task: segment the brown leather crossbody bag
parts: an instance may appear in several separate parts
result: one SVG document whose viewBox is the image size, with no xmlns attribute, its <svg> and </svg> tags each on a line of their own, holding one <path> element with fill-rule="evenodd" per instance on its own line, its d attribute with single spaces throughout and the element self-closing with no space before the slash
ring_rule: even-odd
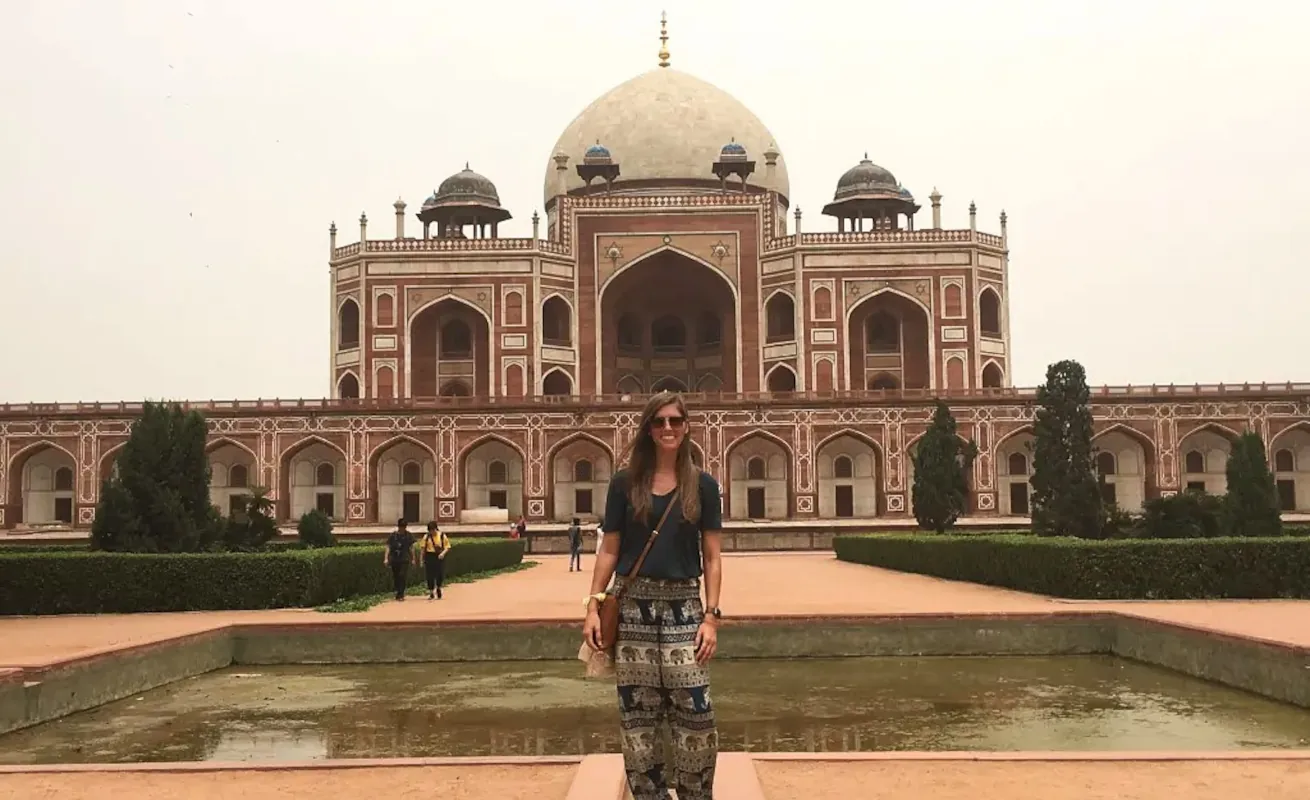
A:
<svg viewBox="0 0 1310 800">
<path fill-rule="evenodd" d="M 619 625 L 621 594 L 626 587 L 625 583 L 620 583 L 599 602 L 598 614 L 600 621 L 601 644 L 605 652 L 613 655 Z M 643 549 L 626 578 L 628 582 L 638 575 L 645 559 L 675 504 L 678 500 L 679 490 L 675 491 L 658 523 L 652 531 Z"/>
</svg>

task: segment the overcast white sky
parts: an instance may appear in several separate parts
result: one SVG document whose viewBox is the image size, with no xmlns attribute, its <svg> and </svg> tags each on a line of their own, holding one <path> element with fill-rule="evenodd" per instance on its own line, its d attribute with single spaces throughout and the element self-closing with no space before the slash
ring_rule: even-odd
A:
<svg viewBox="0 0 1310 800">
<path fill-rule="evenodd" d="M 996 233 L 1000 209 L 1009 211 L 1014 381 L 1033 386 L 1054 359 L 1078 358 L 1095 384 L 1310 380 L 1307 251 L 1293 241 L 1310 233 L 1310 3 L 1194 0 L 975 0 L 823 2 L 434 2 L 430 0 L 0 0 L 0 402 L 190 398 L 322 397 L 328 389 L 327 226 L 336 219 L 344 243 L 356 240 L 358 214 L 367 210 L 375 237 L 390 235 L 396 196 L 416 205 L 465 161 L 495 181 L 514 217 L 501 235 L 528 235 L 546 161 L 561 130 L 592 98 L 656 64 L 659 11 L 669 10 L 672 63 L 735 94 L 771 128 L 789 165 L 793 202 L 804 208 L 807 231 L 836 228 L 818 213 L 841 174 L 867 151 L 924 201 L 935 185 L 943 194 L 946 227 L 967 227 L 967 203 L 977 200 L 980 228 Z"/>
</svg>

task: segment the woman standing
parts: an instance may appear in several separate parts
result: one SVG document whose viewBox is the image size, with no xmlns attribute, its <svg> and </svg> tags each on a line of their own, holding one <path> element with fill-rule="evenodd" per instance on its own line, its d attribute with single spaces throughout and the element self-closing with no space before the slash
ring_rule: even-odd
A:
<svg viewBox="0 0 1310 800">
<path fill-rule="evenodd" d="M 429 592 L 428 600 L 442 598 L 442 584 L 444 580 L 444 560 L 450 548 L 450 541 L 448 536 L 440 531 L 437 521 L 430 521 L 427 526 L 427 531 L 422 540 L 423 561 L 425 569 L 425 575 Z"/>
<path fill-rule="evenodd" d="M 670 722 L 674 752 L 673 783 L 680 800 L 711 799 L 718 745 L 707 666 L 716 649 L 720 614 L 722 502 L 719 483 L 692 463 L 687 410 L 681 395 L 663 391 L 648 401 L 629 447 L 626 467 L 615 474 L 610 482 L 603 526 L 605 532 L 594 570 L 583 633 L 586 640 L 598 651 L 610 643 L 600 641 L 599 602 L 616 571 L 622 593 L 614 664 L 619 698 L 622 746 L 628 784 L 634 800 L 665 800 L 669 786 L 657 731 L 662 717 Z M 639 571 L 630 581 L 627 577 L 645 551 Z M 699 593 L 704 576 L 704 604 Z"/>
</svg>

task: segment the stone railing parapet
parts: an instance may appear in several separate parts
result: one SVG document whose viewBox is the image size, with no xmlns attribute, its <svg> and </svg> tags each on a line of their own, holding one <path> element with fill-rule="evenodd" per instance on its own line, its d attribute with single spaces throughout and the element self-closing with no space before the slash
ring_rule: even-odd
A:
<svg viewBox="0 0 1310 800">
<path fill-rule="evenodd" d="M 395 399 L 332 399 L 322 398 L 180 401 L 185 408 L 209 412 L 239 414 L 245 412 L 384 412 L 401 413 L 432 409 L 479 411 L 579 411 L 587 408 L 640 407 L 648 395 L 628 394 L 517 397 L 442 397 Z M 698 406 L 717 407 L 770 404 L 782 406 L 812 405 L 889 404 L 918 405 L 940 398 L 948 402 L 977 403 L 1030 403 L 1036 401 L 1036 387 L 976 388 L 945 391 L 915 389 L 787 392 L 686 393 L 688 401 Z M 1091 400 L 1137 399 L 1156 401 L 1232 400 L 1247 399 L 1310 399 L 1310 382 L 1292 382 L 1276 384 L 1207 384 L 1091 387 Z M 141 411 L 142 402 L 123 402 L 0 403 L 0 418 L 106 416 L 133 416 Z"/>
</svg>

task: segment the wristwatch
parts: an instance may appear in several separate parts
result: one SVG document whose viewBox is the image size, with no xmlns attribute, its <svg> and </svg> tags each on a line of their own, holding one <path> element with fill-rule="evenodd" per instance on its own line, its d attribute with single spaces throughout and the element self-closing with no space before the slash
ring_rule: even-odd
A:
<svg viewBox="0 0 1310 800">
<path fill-rule="evenodd" d="M 722 620 L 722 612 L 720 608 L 716 606 L 707 610 L 707 612 L 718 620 Z"/>
<path fill-rule="evenodd" d="M 583 603 L 584 609 L 589 608 L 591 601 L 602 602 L 607 595 L 604 591 L 599 593 L 589 595 L 583 598 Z"/>
</svg>

